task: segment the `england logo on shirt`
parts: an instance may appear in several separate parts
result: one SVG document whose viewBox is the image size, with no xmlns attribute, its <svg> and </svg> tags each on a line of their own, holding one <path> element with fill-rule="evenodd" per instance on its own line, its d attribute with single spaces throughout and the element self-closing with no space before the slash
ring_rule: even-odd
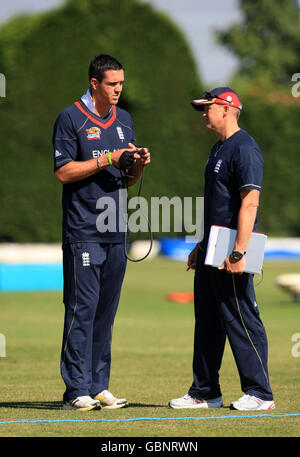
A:
<svg viewBox="0 0 300 457">
<path fill-rule="evenodd" d="M 117 132 L 119 137 L 122 142 L 123 142 L 125 137 L 124 138 L 124 134 L 122 129 L 119 125 L 118 127 L 116 127 Z"/>
<path fill-rule="evenodd" d="M 83 252 L 82 255 L 82 265 L 85 266 L 83 267 L 90 266 L 90 256 L 89 252 Z"/>
<path fill-rule="evenodd" d="M 214 172 L 217 173 L 219 172 L 221 166 L 222 160 L 221 158 L 220 161 L 219 159 L 214 169 Z"/>
</svg>

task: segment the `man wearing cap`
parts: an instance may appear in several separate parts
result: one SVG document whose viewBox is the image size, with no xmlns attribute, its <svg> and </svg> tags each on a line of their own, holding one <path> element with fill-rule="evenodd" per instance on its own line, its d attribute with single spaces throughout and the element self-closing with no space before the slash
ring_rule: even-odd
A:
<svg viewBox="0 0 300 457">
<path fill-rule="evenodd" d="M 196 111 L 202 111 L 206 127 L 219 135 L 219 140 L 213 147 L 206 165 L 205 174 L 204 209 L 204 237 L 189 255 L 188 267 L 195 269 L 194 286 L 195 314 L 194 353 L 193 362 L 193 382 L 187 394 L 182 397 L 171 400 L 169 406 L 173 408 L 217 408 L 223 406 L 222 396 L 219 380 L 219 374 L 227 335 L 236 362 L 244 395 L 230 405 L 231 409 L 242 410 L 270 410 L 275 408 L 272 391 L 270 387 L 267 364 L 267 336 L 258 312 L 253 282 L 253 275 L 244 272 L 244 254 L 252 231 L 257 231 L 257 214 L 263 174 L 263 160 L 260 148 L 251 136 L 237 124 L 242 106 L 237 93 L 228 87 L 219 87 L 209 92 L 205 92 L 203 98 L 191 102 Z M 224 226 L 238 230 L 233 251 L 219 269 L 204 264 L 210 229 L 212 225 Z"/>
</svg>

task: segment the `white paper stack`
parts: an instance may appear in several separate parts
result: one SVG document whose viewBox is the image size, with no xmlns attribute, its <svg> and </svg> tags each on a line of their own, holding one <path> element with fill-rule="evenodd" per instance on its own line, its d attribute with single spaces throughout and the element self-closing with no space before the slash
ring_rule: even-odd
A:
<svg viewBox="0 0 300 457">
<path fill-rule="evenodd" d="M 218 267 L 222 265 L 227 257 L 232 253 L 234 247 L 237 230 L 214 225 L 211 227 L 205 261 L 205 264 L 211 266 Z M 257 274 L 261 274 L 267 237 L 264 233 L 252 232 L 246 250 L 244 271 L 250 273 Z"/>
</svg>

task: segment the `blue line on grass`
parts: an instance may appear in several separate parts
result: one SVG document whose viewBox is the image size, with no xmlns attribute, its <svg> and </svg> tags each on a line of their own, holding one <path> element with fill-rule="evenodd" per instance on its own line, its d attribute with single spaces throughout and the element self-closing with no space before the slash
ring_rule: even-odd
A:
<svg viewBox="0 0 300 457">
<path fill-rule="evenodd" d="M 191 416 L 183 417 L 162 417 L 158 418 L 152 417 L 146 417 L 123 419 L 75 419 L 37 420 L 20 420 L 4 421 L 0 421 L 0 424 L 28 423 L 34 424 L 39 423 L 72 423 L 95 422 L 122 422 L 145 421 L 153 421 L 176 420 L 201 420 L 224 419 L 230 419 L 253 418 L 271 418 L 294 417 L 300 417 L 300 413 L 293 414 L 266 414 L 244 415 L 221 416 L 201 417 L 195 417 Z"/>
</svg>

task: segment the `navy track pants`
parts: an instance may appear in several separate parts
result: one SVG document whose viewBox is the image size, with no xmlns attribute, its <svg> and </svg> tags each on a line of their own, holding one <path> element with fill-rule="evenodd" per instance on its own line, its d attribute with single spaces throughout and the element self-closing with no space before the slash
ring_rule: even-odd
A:
<svg viewBox="0 0 300 457">
<path fill-rule="evenodd" d="M 61 374 L 66 386 L 63 401 L 69 401 L 79 396 L 89 395 L 93 396 L 105 389 L 108 389 L 111 363 L 111 351 L 112 329 L 118 305 L 126 267 L 126 260 L 123 244 L 94 243 L 90 242 L 79 242 L 63 246 L 64 295 L 65 315 L 61 359 Z"/>
<path fill-rule="evenodd" d="M 219 383 L 219 374 L 227 336 L 236 362 L 240 378 L 242 391 L 247 394 L 252 395 L 264 400 L 272 400 L 273 396 L 270 385 L 267 366 L 268 346 L 266 332 L 260 317 L 255 295 L 252 274 L 244 273 L 240 275 L 227 273 L 223 270 L 204 265 L 205 255 L 199 248 L 194 280 L 195 323 L 193 369 L 193 383 L 189 391 L 190 396 L 197 398 L 211 399 L 221 396 L 221 389 Z"/>
</svg>

